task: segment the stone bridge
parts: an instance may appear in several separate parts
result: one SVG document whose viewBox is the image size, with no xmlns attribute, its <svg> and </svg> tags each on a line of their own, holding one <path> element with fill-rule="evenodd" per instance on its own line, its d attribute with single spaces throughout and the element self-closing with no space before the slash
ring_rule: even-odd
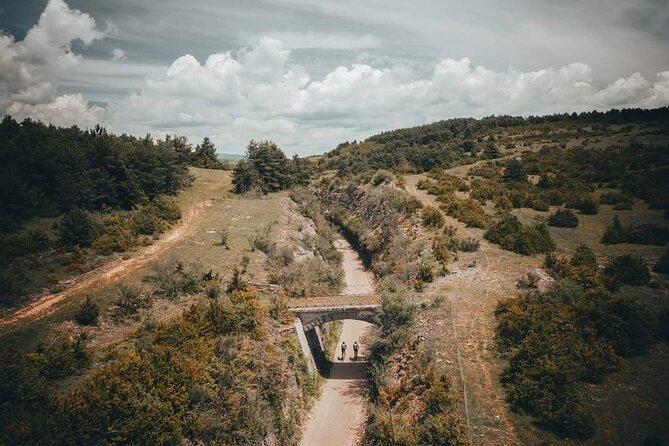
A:
<svg viewBox="0 0 669 446">
<path fill-rule="evenodd" d="M 378 319 L 381 313 L 381 305 L 377 304 L 362 305 L 328 306 L 299 307 L 290 309 L 295 315 L 294 329 L 309 367 L 313 372 L 318 368 L 322 370 L 327 370 L 327 361 L 320 332 L 320 327 L 323 323 L 346 319 L 360 320 L 378 325 Z"/>
<path fill-rule="evenodd" d="M 381 305 L 375 303 L 374 305 L 319 307 L 293 308 L 292 311 L 300 320 L 304 331 L 307 332 L 312 329 L 325 323 L 334 321 L 347 319 L 360 320 L 374 324 L 378 324 L 378 318 L 381 313 Z"/>
<path fill-rule="evenodd" d="M 291 310 L 296 317 L 294 324 L 294 329 L 300 343 L 304 355 L 311 370 L 315 370 L 318 366 L 322 370 L 327 369 L 327 360 L 325 355 L 319 327 L 324 323 L 347 319 L 360 320 L 374 324 L 378 324 L 381 313 L 380 297 L 375 294 L 362 294 L 358 295 L 329 296 L 295 299 L 291 299 L 288 304 Z M 425 293 L 414 293 L 413 298 L 413 304 L 427 304 L 432 295 Z"/>
</svg>

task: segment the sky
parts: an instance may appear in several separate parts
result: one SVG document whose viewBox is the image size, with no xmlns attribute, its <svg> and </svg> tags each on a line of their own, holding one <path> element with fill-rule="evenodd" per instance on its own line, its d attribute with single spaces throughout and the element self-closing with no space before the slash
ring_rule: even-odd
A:
<svg viewBox="0 0 669 446">
<path fill-rule="evenodd" d="M 93 127 L 98 123 L 117 133 L 162 137 L 166 134 L 186 135 L 195 143 L 208 135 L 221 153 L 243 153 L 249 139 L 273 140 L 289 154 L 305 155 L 325 152 L 343 141 L 361 140 L 380 131 L 423 124 L 452 117 L 502 115 L 532 115 L 629 107 L 651 108 L 669 105 L 669 0 L 371 0 L 0 0 L 0 113 L 65 126 Z"/>
</svg>

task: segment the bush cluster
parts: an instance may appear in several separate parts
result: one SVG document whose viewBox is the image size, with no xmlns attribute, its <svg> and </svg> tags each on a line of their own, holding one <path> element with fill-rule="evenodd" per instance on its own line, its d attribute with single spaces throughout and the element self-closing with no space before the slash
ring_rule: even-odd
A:
<svg viewBox="0 0 669 446">
<path fill-rule="evenodd" d="M 423 224 L 428 227 L 433 228 L 440 228 L 444 226 L 445 222 L 444 218 L 440 210 L 432 206 L 428 206 L 424 208 L 423 207 L 422 212 Z"/>
<path fill-rule="evenodd" d="M 585 196 L 587 197 L 576 198 L 567 202 L 565 205 L 568 208 L 572 208 L 577 209 L 585 215 L 593 215 L 599 213 L 599 208 L 598 201 L 595 197 L 591 196 Z"/>
<path fill-rule="evenodd" d="M 669 240 L 669 228 L 652 224 L 647 224 L 624 226 L 620 221 L 616 215 L 611 225 L 607 227 L 602 237 L 602 243 L 607 244 L 629 243 L 662 246 Z"/>
<path fill-rule="evenodd" d="M 547 222 L 549 226 L 574 228 L 578 226 L 579 222 L 578 218 L 571 210 L 567 209 L 559 209 L 554 213 L 550 215 Z"/>
<path fill-rule="evenodd" d="M 0 438 L 1 444 L 267 444 L 288 445 L 296 442 L 298 413 L 304 402 L 316 394 L 315 376 L 309 374 L 293 334 L 273 335 L 266 328 L 271 323 L 252 288 L 201 305 L 192 307 L 179 316 L 162 322 L 147 321 L 130 341 L 128 347 L 113 354 L 110 362 L 98 364 L 73 390 L 54 392 L 42 376 L 58 376 L 79 368 L 77 347 L 67 345 L 56 355 L 71 358 L 64 361 L 48 359 L 55 354 L 42 348 L 27 357 L 4 349 L 0 352 Z"/>
<path fill-rule="evenodd" d="M 545 225 L 539 224 L 532 226 L 523 225 L 516 217 L 510 214 L 505 214 L 500 220 L 493 224 L 485 234 L 485 238 L 490 241 L 499 245 L 504 249 L 526 255 L 549 252 L 555 250 L 555 245 Z"/>
<path fill-rule="evenodd" d="M 470 198 L 464 199 L 455 198 L 448 203 L 442 206 L 447 214 L 455 218 L 469 227 L 479 228 L 484 229 L 488 227 L 489 221 L 490 219 L 478 202 Z"/>
<path fill-rule="evenodd" d="M 498 347 L 509 363 L 502 374 L 502 382 L 507 390 L 512 409 L 532 415 L 538 419 L 539 425 L 563 437 L 574 438 L 587 438 L 592 436 L 595 428 L 594 419 L 581 400 L 577 387 L 580 382 L 599 383 L 616 368 L 621 358 L 644 353 L 651 341 L 651 330 L 646 316 L 637 305 L 622 297 L 615 297 L 599 289 L 587 291 L 572 281 L 558 281 L 547 292 L 534 291 L 520 297 L 502 301 L 496 310 Z"/>
<path fill-rule="evenodd" d="M 467 440 L 463 422 L 459 414 L 460 404 L 453 390 L 452 381 L 442 372 L 437 371 L 433 359 L 416 340 L 411 340 L 409 328 L 418 308 L 407 302 L 407 290 L 400 287 L 383 285 L 382 304 L 383 313 L 380 324 L 382 334 L 373 347 L 369 366 L 372 400 L 365 431 L 364 444 L 378 446 L 392 444 L 401 444 L 409 446 L 446 444 L 451 445 L 466 445 Z M 403 365 L 407 368 L 402 378 L 397 382 L 392 382 L 387 378 L 392 372 L 389 358 L 399 352 L 411 358 Z"/>
<path fill-rule="evenodd" d="M 615 287 L 621 284 L 630 285 L 646 285 L 650 280 L 650 271 L 642 257 L 629 254 L 624 254 L 614 258 L 604 269 L 604 274 L 610 282 L 611 286 Z"/>
</svg>

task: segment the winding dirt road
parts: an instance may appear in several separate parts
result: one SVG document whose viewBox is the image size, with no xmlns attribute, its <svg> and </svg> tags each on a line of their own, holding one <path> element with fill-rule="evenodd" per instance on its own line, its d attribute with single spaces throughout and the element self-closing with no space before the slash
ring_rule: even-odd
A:
<svg viewBox="0 0 669 446">
<path fill-rule="evenodd" d="M 374 327 L 366 322 L 354 320 L 344 320 L 338 346 L 344 341 L 349 346 L 346 357 L 337 356 L 323 387 L 321 395 L 312 412 L 300 444 L 302 446 L 351 446 L 357 443 L 362 433 L 365 414 L 365 403 L 367 394 L 366 355 L 367 340 Z M 373 277 L 364 268 L 358 255 L 344 239 L 335 241 L 335 246 L 342 253 L 346 287 L 343 293 L 345 295 L 374 293 Z M 352 346 L 354 341 L 358 341 L 361 346 L 357 361 L 352 360 Z M 342 354 L 338 348 L 336 355 Z"/>
<path fill-rule="evenodd" d="M 192 232 L 204 214 L 205 206 L 204 202 L 196 202 L 182 212 L 182 218 L 177 226 L 168 231 L 165 235 L 151 245 L 139 251 L 127 259 L 119 258 L 91 271 L 81 275 L 72 280 L 66 289 L 57 293 L 43 295 L 31 303 L 20 309 L 7 318 L 0 320 L 0 328 L 10 327 L 26 319 L 38 319 L 55 311 L 56 304 L 72 296 L 83 293 L 95 286 L 118 281 L 157 258 L 178 243 Z"/>
</svg>

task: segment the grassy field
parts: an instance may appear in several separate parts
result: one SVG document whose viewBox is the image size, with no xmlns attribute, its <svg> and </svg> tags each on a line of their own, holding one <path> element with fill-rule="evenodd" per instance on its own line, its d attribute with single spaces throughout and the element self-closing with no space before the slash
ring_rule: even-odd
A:
<svg viewBox="0 0 669 446">
<path fill-rule="evenodd" d="M 543 256 L 524 256 L 503 250 L 483 239 L 485 230 L 467 227 L 453 218 L 445 215 L 446 224 L 456 227 L 458 238 L 472 237 L 481 240 L 481 250 L 473 253 L 459 253 L 457 258 L 449 267 L 452 274 L 441 279 L 431 286 L 431 291 L 443 291 L 449 304 L 428 310 L 421 318 L 421 330 L 427 334 L 439 364 L 447 370 L 467 395 L 469 418 L 473 444 L 493 445 L 504 444 L 573 444 L 538 429 L 529 418 L 510 412 L 505 402 L 505 395 L 498 378 L 504 366 L 494 349 L 495 307 L 501 298 L 521 293 L 516 286 L 518 279 L 528 271 L 541 267 Z M 669 353 L 666 344 L 655 345 L 646 356 L 624 360 L 620 369 L 599 386 L 582 385 L 584 400 L 596 415 L 598 428 L 595 437 L 581 444 L 596 445 L 641 444 L 646 437 L 667 438 L 669 404 L 664 384 L 669 378 Z M 601 236 L 617 214 L 624 225 L 650 223 L 666 225 L 663 211 L 649 210 L 645 203 L 636 199 L 632 211 L 614 211 L 611 205 L 601 205 L 597 215 L 578 215 L 580 223 L 576 229 L 548 227 L 560 255 L 571 255 L 577 246 L 583 243 L 593 249 L 601 266 L 616 255 L 630 252 L 643 257 L 652 265 L 667 247 L 630 244 L 605 245 L 601 243 Z M 505 130 L 496 135 L 499 146 L 511 141 L 522 142 L 513 149 L 504 151 L 505 157 L 512 157 L 524 150 L 538 150 L 544 145 L 566 140 L 567 146 L 579 145 L 587 138 L 592 147 L 627 143 L 633 138 L 649 143 L 660 142 L 658 136 L 639 126 L 615 126 L 613 134 L 584 137 L 572 129 L 553 135 L 538 130 L 535 135 L 517 133 L 516 129 Z M 655 310 L 669 307 L 669 293 L 666 276 L 654 274 L 654 279 L 661 283 L 660 288 L 624 287 L 618 292 L 629 295 L 648 308 Z M 434 196 L 416 188 L 416 184 L 427 174 L 405 176 L 408 191 L 418 197 L 425 204 L 440 205 Z M 539 212 L 528 208 L 514 209 L 513 213 L 525 224 L 545 220 L 557 207 L 552 207 L 548 212 Z M 472 165 L 445 170 L 452 175 L 467 178 Z M 495 211 L 489 202 L 485 209 L 491 216 Z"/>
<path fill-rule="evenodd" d="M 248 257 L 247 280 L 263 283 L 265 255 L 259 251 L 252 251 L 249 239 L 259 230 L 280 218 L 288 198 L 286 193 L 273 194 L 263 198 L 241 198 L 231 193 L 230 172 L 192 168 L 195 179 L 193 186 L 180 194 L 176 199 L 183 212 L 191 206 L 204 206 L 205 211 L 200 214 L 185 237 L 165 251 L 160 257 L 118 281 L 100 284 L 79 295 L 73 296 L 59 303 L 54 312 L 40 319 L 27 321 L 19 326 L 5 331 L 0 337 L 2 344 L 27 347 L 39 340 L 47 340 L 59 334 L 71 335 L 76 332 L 86 331 L 89 336 L 89 345 L 95 353 L 101 355 L 112 346 L 125 340 L 140 323 L 134 320 L 117 321 L 109 315 L 119 295 L 118 288 L 119 282 L 149 290 L 149 286 L 142 279 L 152 272 L 153 265 L 160 262 L 179 261 L 187 264 L 196 263 L 206 272 L 211 269 L 214 273 L 219 273 L 224 282 L 228 280 L 234 267 L 241 264 L 244 257 Z M 88 294 L 102 309 L 101 321 L 97 327 L 80 327 L 72 322 L 72 317 Z M 158 319 L 177 314 L 199 298 L 183 298 L 179 300 L 156 299 L 149 316 Z M 221 245 L 222 231 L 228 231 L 228 249 Z M 133 256 L 138 254 L 141 248 L 127 254 Z"/>
</svg>

